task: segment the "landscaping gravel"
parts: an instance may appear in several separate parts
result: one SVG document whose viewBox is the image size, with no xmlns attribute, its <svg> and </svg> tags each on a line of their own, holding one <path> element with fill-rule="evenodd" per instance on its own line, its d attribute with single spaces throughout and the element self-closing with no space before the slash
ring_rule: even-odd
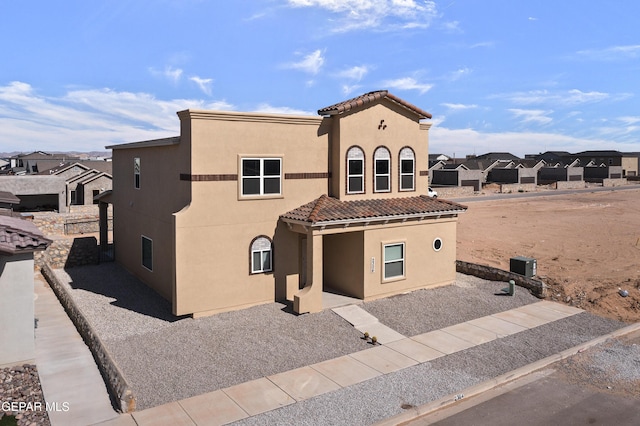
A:
<svg viewBox="0 0 640 426">
<path fill-rule="evenodd" d="M 293 315 L 286 304 L 273 303 L 197 319 L 172 317 L 168 303 L 114 263 L 55 271 L 56 275 L 67 287 L 78 305 L 114 357 L 136 394 L 138 410 L 197 395 L 369 348 L 359 332 L 330 310 L 315 314 Z M 626 324 L 583 313 L 372 380 L 245 420 L 241 424 L 272 424 L 295 418 L 296 424 L 367 424 L 402 412 L 403 406 L 419 405 L 504 373 L 624 326 Z M 490 282 L 458 274 L 456 284 L 429 290 L 422 290 L 362 304 L 363 308 L 377 317 L 384 324 L 407 336 L 415 335 L 538 301 L 524 289 L 518 288 L 514 297 L 497 295 L 506 283 Z"/>
</svg>

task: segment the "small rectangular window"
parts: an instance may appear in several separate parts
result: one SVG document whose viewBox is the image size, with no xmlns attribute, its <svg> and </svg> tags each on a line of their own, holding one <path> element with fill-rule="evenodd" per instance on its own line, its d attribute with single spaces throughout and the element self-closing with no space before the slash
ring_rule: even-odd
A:
<svg viewBox="0 0 640 426">
<path fill-rule="evenodd" d="M 142 264 L 147 270 L 153 271 L 153 241 L 145 236 L 142 236 Z"/>
<path fill-rule="evenodd" d="M 134 158 L 134 187 L 137 189 L 141 188 L 140 187 L 140 173 L 141 169 L 140 164 L 140 158 L 135 157 L 137 158 Z"/>
<path fill-rule="evenodd" d="M 241 163 L 242 173 L 241 183 L 242 187 L 242 195 L 276 195 L 281 194 L 282 168 L 282 159 L 278 158 L 243 158 Z"/>
<path fill-rule="evenodd" d="M 388 159 L 375 159 L 375 192 L 390 192 L 390 163 Z"/>
<path fill-rule="evenodd" d="M 364 192 L 364 161 L 361 159 L 349 159 L 348 162 L 348 184 L 347 193 L 360 193 Z"/>
<path fill-rule="evenodd" d="M 389 279 L 399 277 L 403 277 L 405 272 L 404 269 L 405 262 L 404 243 L 394 244 L 384 245 L 384 270 L 383 275 L 384 279 Z"/>
</svg>

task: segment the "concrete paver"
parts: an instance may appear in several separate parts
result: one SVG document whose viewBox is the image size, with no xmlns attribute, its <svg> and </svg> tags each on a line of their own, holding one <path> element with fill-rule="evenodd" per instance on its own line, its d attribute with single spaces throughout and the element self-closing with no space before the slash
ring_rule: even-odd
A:
<svg viewBox="0 0 640 426">
<path fill-rule="evenodd" d="M 179 404 L 192 420 L 199 426 L 211 426 L 225 424 L 240 420 L 249 416 L 247 413 L 222 391 L 218 390 L 179 401 Z"/>
<path fill-rule="evenodd" d="M 354 353 L 349 355 L 360 362 L 384 374 L 390 373 L 419 364 L 416 360 L 404 355 L 399 352 L 392 349 L 387 346 L 379 346 Z"/>
<path fill-rule="evenodd" d="M 344 387 L 359 383 L 381 375 L 381 373 L 374 369 L 365 365 L 348 355 L 311 365 L 311 367 L 335 382 Z"/>
<path fill-rule="evenodd" d="M 173 402 L 140 411 L 132 412 L 132 416 L 138 426 L 192 426 L 197 425 L 193 421 L 187 414 L 178 402 Z"/>
<path fill-rule="evenodd" d="M 416 336 L 415 335 L 412 339 L 422 344 L 430 347 L 442 353 L 449 354 L 456 352 L 475 346 L 472 342 L 465 340 L 440 330 L 437 330 Z"/>
<path fill-rule="evenodd" d="M 335 313 L 342 317 L 356 328 L 379 322 L 377 318 L 358 306 L 354 305 L 349 305 L 332 309 Z"/>
<path fill-rule="evenodd" d="M 410 358 L 415 360 L 419 363 L 427 362 L 445 355 L 445 353 L 439 351 L 410 338 L 405 339 L 390 343 L 386 346 Z"/>
<path fill-rule="evenodd" d="M 370 337 L 376 337 L 378 343 L 383 344 L 388 344 L 388 343 L 406 338 L 407 337 L 403 335 L 383 324 L 378 322 L 369 324 L 362 326 L 354 327 L 363 333 L 368 332 Z"/>
<path fill-rule="evenodd" d="M 223 389 L 223 392 L 233 400 L 245 411 L 251 416 L 255 415 L 291 404 L 295 402 L 293 398 L 277 386 L 267 378 L 262 378 Z"/>
<path fill-rule="evenodd" d="M 113 409 L 106 386 L 90 351 L 80 336 L 52 290 L 38 277 L 34 280 L 36 297 L 34 305 L 37 327 L 35 331 L 35 341 L 36 363 L 45 400 L 59 409 L 48 412 L 51 424 L 68 426 L 79 425 L 83 426 L 117 418 L 119 414 Z"/>
<path fill-rule="evenodd" d="M 492 316 L 488 316 L 468 321 L 468 323 L 492 332 L 496 334 L 498 338 L 500 338 L 526 330 L 527 328 L 505 320 Z"/>
<path fill-rule="evenodd" d="M 274 383 L 297 401 L 299 401 L 323 394 L 335 390 L 340 389 L 340 385 L 328 378 L 318 371 L 310 367 L 304 367 L 267 377 Z"/>
<path fill-rule="evenodd" d="M 524 306 L 517 309 L 519 312 L 523 312 L 537 317 L 549 321 L 555 321 L 566 317 L 571 315 L 555 310 L 546 308 L 537 304 L 534 304 L 530 306 Z"/>
<path fill-rule="evenodd" d="M 549 322 L 536 316 L 520 311 L 515 310 L 506 311 L 498 313 L 493 315 L 494 317 L 508 321 L 527 328 L 534 328 L 545 324 Z"/>
<path fill-rule="evenodd" d="M 441 330 L 454 336 L 470 342 L 477 345 L 489 342 L 496 339 L 497 337 L 496 333 L 487 330 L 467 322 L 444 328 Z"/>
<path fill-rule="evenodd" d="M 536 304 L 538 306 L 572 315 L 580 313 L 585 311 L 579 308 L 566 305 L 556 302 L 549 301 L 545 300 L 546 301 L 541 301 Z"/>
</svg>

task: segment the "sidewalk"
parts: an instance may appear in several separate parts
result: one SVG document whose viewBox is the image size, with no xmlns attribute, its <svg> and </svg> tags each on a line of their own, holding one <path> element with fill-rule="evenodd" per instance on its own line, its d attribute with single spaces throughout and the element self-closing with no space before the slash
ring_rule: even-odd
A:
<svg viewBox="0 0 640 426">
<path fill-rule="evenodd" d="M 53 409 L 47 412 L 52 426 L 84 426 L 119 417 L 113 409 L 102 377 L 89 349 L 85 344 L 53 292 L 43 280 L 39 273 L 35 275 L 35 315 L 37 322 L 35 337 L 36 363 L 45 400 Z"/>
<path fill-rule="evenodd" d="M 573 316 L 584 311 L 549 301 L 542 301 L 528 305 L 476 319 L 408 338 L 391 338 L 387 344 L 373 346 L 369 349 L 348 355 L 197 396 L 125 415 L 99 424 L 104 426 L 125 425 L 198 425 L 223 424 L 245 419 L 283 407 L 292 405 L 359 384 L 375 386 L 377 382 L 372 379 L 394 374 L 413 367 L 486 343 Z M 355 312 L 356 319 L 362 318 L 361 313 Z M 354 319 L 353 308 L 349 308 L 350 313 Z"/>
</svg>

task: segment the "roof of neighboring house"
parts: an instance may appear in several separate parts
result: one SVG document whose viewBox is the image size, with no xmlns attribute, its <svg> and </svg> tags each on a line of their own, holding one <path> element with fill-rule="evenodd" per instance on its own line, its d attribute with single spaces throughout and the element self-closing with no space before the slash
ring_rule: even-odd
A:
<svg viewBox="0 0 640 426">
<path fill-rule="evenodd" d="M 94 169 L 100 172 L 112 173 L 112 162 L 108 161 L 96 160 L 78 160 L 80 161 L 68 162 L 64 162 L 50 169 L 44 170 L 38 174 L 60 174 L 66 171 L 75 167 L 81 168 L 85 170 Z"/>
<path fill-rule="evenodd" d="M 499 160 L 477 159 L 470 159 L 463 163 L 468 169 L 473 170 L 483 170 L 483 171 L 488 169 L 492 166 L 496 166 L 500 164 Z"/>
<path fill-rule="evenodd" d="M 0 215 L 0 254 L 9 255 L 32 252 L 39 250 L 45 250 L 52 241 L 44 236 L 38 228 L 31 222 L 20 218 Z"/>
<path fill-rule="evenodd" d="M 129 149 L 140 148 L 153 147 L 175 145 L 179 144 L 180 140 L 180 136 L 174 136 L 176 137 L 171 137 L 159 139 L 127 143 L 115 145 L 106 146 L 106 149 Z"/>
<path fill-rule="evenodd" d="M 603 150 L 601 151 L 597 150 L 593 150 L 591 151 L 585 151 L 574 154 L 576 156 L 583 156 L 606 157 L 621 157 L 622 153 L 618 151 L 612 150 Z"/>
<path fill-rule="evenodd" d="M 382 99 L 387 99 L 392 101 L 419 116 L 420 119 L 432 118 L 431 114 L 399 98 L 385 90 L 381 90 L 377 91 L 373 91 L 359 96 L 318 110 L 318 115 L 336 115 L 344 113 L 356 108 L 362 107 L 369 104 L 373 104 Z"/>
<path fill-rule="evenodd" d="M 519 160 L 519 157 L 507 152 L 490 152 L 488 153 L 476 156 L 477 159 L 504 160 Z"/>
<path fill-rule="evenodd" d="M 286 222 L 300 223 L 310 225 L 324 225 L 406 219 L 430 217 L 448 214 L 458 214 L 467 210 L 466 206 L 449 201 L 433 198 L 423 195 L 412 197 L 384 199 L 373 199 L 349 201 L 342 201 L 325 194 L 313 201 L 281 215 L 280 218 Z"/>
<path fill-rule="evenodd" d="M 0 203 L 11 204 L 19 204 L 20 202 L 20 198 L 19 198 L 12 193 L 7 191 L 0 191 Z"/>
<path fill-rule="evenodd" d="M 88 177 L 81 181 L 77 183 L 84 185 L 85 185 L 99 178 L 103 177 L 107 177 L 107 178 L 112 180 L 112 176 L 109 173 L 101 172 Z"/>
</svg>

